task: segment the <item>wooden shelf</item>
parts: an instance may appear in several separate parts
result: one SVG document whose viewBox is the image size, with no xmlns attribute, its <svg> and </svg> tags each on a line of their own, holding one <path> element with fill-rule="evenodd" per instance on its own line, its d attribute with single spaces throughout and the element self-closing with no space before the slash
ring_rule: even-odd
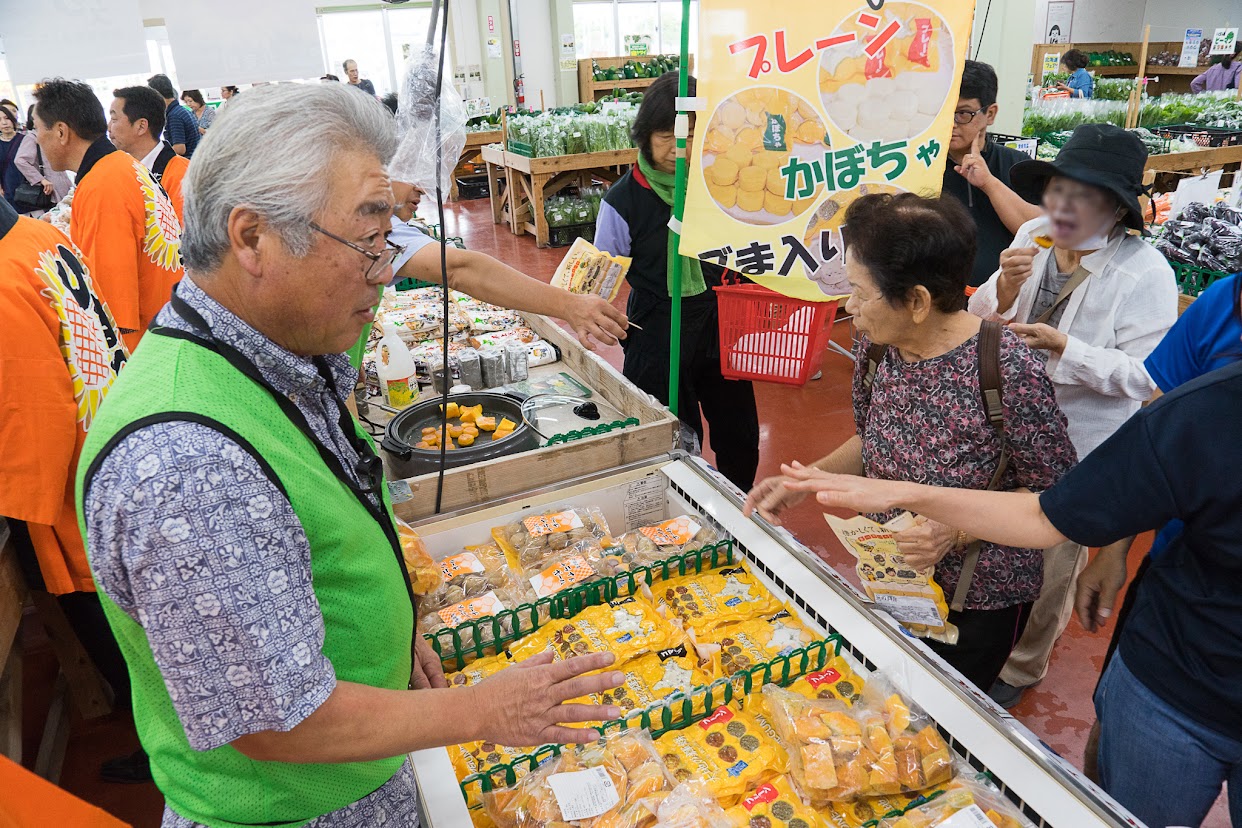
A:
<svg viewBox="0 0 1242 828">
<path fill-rule="evenodd" d="M 656 78 L 639 78 L 598 81 L 594 80 L 593 68 L 596 63 L 603 69 L 619 69 L 631 60 L 644 64 L 656 55 L 647 56 L 586 58 L 578 60 L 578 76 L 579 98 L 581 102 L 588 103 L 596 101 L 601 93 L 607 93 L 616 90 L 643 90 L 653 84 Z M 689 71 L 694 72 L 694 57 L 689 56 Z"/>
<path fill-rule="evenodd" d="M 1145 72 L 1146 77 L 1165 75 L 1190 76 L 1197 76 L 1206 71 L 1210 67 L 1185 67 L 1148 65 Z"/>
<path fill-rule="evenodd" d="M 1137 77 L 1139 67 L 1135 65 L 1129 66 L 1091 66 L 1087 67 L 1088 72 L 1093 73 L 1098 76 L 1130 76 Z"/>
<path fill-rule="evenodd" d="M 591 86 L 592 90 L 597 91 L 601 90 L 630 89 L 639 89 L 648 87 L 654 83 L 655 78 L 636 78 L 634 79 L 623 79 L 612 81 L 592 81 Z"/>
</svg>

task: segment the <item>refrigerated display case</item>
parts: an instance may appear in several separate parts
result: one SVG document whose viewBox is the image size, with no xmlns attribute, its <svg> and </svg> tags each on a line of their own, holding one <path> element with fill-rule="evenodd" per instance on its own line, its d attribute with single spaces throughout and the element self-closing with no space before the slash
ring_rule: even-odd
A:
<svg viewBox="0 0 1242 828">
<path fill-rule="evenodd" d="M 975 767 L 990 773 L 997 785 L 1039 825 L 1074 828 L 1141 824 L 1067 762 L 1043 746 L 1037 737 L 906 632 L 892 617 L 878 611 L 851 585 L 784 529 L 742 515 L 743 495 L 703 461 L 678 452 L 669 457 L 577 479 L 426 521 L 416 527 L 430 549 L 462 548 L 488 537 L 491 527 L 555 506 L 598 507 L 617 533 L 688 512 L 702 516 L 731 541 L 734 559 L 748 562 L 753 574 L 816 631 L 842 639 L 843 653 L 859 671 L 881 671 L 929 715 L 956 753 Z M 433 749 L 412 754 L 425 816 L 432 828 L 469 828 L 471 819 L 446 749 Z"/>
</svg>

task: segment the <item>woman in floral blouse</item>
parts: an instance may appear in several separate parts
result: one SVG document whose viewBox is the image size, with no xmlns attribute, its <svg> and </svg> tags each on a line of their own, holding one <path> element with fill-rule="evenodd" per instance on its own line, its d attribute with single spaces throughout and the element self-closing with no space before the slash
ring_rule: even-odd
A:
<svg viewBox="0 0 1242 828">
<path fill-rule="evenodd" d="M 856 435 L 813 466 L 826 471 L 963 488 L 987 489 L 1001 457 L 1001 442 L 987 418 L 981 399 L 978 346 L 981 319 L 965 311 L 965 288 L 975 254 L 976 230 L 968 212 L 953 199 L 928 199 L 910 194 L 859 197 L 846 212 L 846 272 L 853 292 L 847 306 L 860 333 L 853 387 Z M 984 543 L 961 612 L 951 611 L 948 619 L 960 630 L 956 645 L 926 642 L 984 692 L 995 680 L 1022 631 L 1042 585 L 1042 552 Z M 1047 490 L 1078 460 L 1043 364 L 1018 337 L 1005 329 L 1001 337 L 999 360 L 1005 437 L 1011 459 L 998 487 L 1003 490 Z M 936 580 L 950 597 L 957 587 L 965 551 L 974 541 L 953 527 L 918 518 L 918 525 L 895 536 L 907 562 L 919 569 L 935 567 Z M 766 479 L 750 493 L 747 506 L 772 521 L 805 495 L 786 490 L 783 476 Z M 867 350 L 873 342 L 888 346 L 867 394 L 863 384 L 868 368 Z M 897 512 L 868 516 L 883 523 Z"/>
</svg>

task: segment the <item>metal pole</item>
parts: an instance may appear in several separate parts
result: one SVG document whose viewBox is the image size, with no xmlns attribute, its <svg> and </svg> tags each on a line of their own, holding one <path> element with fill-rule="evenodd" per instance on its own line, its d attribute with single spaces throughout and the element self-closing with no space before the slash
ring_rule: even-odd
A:
<svg viewBox="0 0 1242 828">
<path fill-rule="evenodd" d="M 683 217 L 688 176 L 687 145 L 689 113 L 677 108 L 675 196 L 673 208 L 674 228 L 669 229 L 674 237 L 674 254 L 672 264 L 670 350 L 669 407 L 675 416 L 679 413 L 679 395 L 681 344 L 682 300 L 682 260 L 679 254 L 680 228 Z M 688 96 L 690 0 L 682 0 L 678 99 L 683 99 Z"/>
</svg>

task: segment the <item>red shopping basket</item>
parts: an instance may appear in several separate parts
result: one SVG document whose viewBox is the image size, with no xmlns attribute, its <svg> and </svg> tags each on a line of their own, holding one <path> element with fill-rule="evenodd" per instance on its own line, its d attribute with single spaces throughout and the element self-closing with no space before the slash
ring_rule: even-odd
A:
<svg viewBox="0 0 1242 828">
<path fill-rule="evenodd" d="M 790 298 L 762 286 L 750 283 L 727 283 L 714 288 L 717 294 L 719 314 L 721 374 L 727 379 L 752 380 L 803 385 L 818 368 L 828 343 L 831 326 L 836 314 L 838 301 L 813 302 Z"/>
</svg>

